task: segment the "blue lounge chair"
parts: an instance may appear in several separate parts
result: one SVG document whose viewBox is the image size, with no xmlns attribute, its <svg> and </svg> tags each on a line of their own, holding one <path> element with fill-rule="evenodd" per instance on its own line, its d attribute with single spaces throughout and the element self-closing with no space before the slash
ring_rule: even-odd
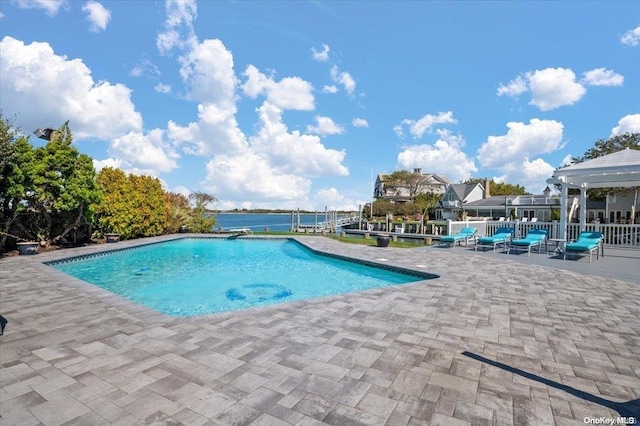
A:
<svg viewBox="0 0 640 426">
<path fill-rule="evenodd" d="M 475 248 L 476 252 L 479 247 L 492 247 L 494 254 L 498 245 L 502 245 L 506 248 L 507 243 L 512 239 L 514 232 L 514 228 L 502 227 L 497 229 L 494 235 L 482 237 L 478 239 Z"/>
<path fill-rule="evenodd" d="M 527 250 L 527 256 L 530 256 L 531 250 L 534 247 L 538 246 L 538 253 L 541 253 L 541 246 L 546 243 L 547 230 L 542 229 L 530 229 L 525 238 L 513 240 L 509 243 L 509 248 L 506 254 L 509 254 L 511 250 L 522 251 Z"/>
<path fill-rule="evenodd" d="M 465 247 L 467 246 L 470 239 L 474 239 L 477 231 L 476 227 L 466 227 L 462 228 L 458 234 L 449 235 L 441 237 L 440 241 L 440 245 L 446 242 L 448 247 L 452 245 L 455 249 L 455 244 L 458 243 L 461 247 L 463 240 L 465 243 Z"/>
<path fill-rule="evenodd" d="M 581 232 L 577 240 L 577 241 L 567 244 L 565 248 L 564 255 L 565 261 L 568 252 L 576 253 L 589 252 L 589 261 L 591 264 L 593 251 L 595 251 L 598 259 L 600 250 L 602 247 L 602 233 L 598 232 Z"/>
</svg>

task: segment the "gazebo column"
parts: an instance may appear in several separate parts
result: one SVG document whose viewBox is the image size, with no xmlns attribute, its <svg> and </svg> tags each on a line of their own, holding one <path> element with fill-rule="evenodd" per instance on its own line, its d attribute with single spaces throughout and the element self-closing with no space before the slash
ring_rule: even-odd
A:
<svg viewBox="0 0 640 426">
<path fill-rule="evenodd" d="M 587 216 L 586 211 L 586 197 L 587 199 L 586 187 L 582 186 L 580 188 L 580 232 L 582 232 L 586 231 L 586 220 Z"/>
<path fill-rule="evenodd" d="M 561 188 L 560 207 L 560 225 L 559 234 L 556 238 L 566 239 L 567 235 L 567 208 L 568 188 L 565 183 L 561 182 L 560 184 Z"/>
</svg>

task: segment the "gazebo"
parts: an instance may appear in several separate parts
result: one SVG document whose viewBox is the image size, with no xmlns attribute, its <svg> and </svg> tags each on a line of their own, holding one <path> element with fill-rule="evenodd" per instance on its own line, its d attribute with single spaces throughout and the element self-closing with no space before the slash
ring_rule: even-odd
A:
<svg viewBox="0 0 640 426">
<path fill-rule="evenodd" d="M 560 238 L 566 239 L 567 233 L 567 210 L 568 188 L 575 188 L 580 190 L 580 230 L 584 231 L 586 227 L 586 190 L 594 188 L 640 187 L 640 150 L 626 148 L 620 151 L 582 162 L 568 167 L 555 170 L 551 178 L 546 181 L 550 184 L 559 184 L 561 188 L 560 227 Z"/>
</svg>

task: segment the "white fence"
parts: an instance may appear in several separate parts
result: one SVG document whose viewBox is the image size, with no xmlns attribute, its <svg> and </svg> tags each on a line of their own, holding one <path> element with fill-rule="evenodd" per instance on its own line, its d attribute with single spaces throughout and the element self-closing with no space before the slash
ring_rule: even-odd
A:
<svg viewBox="0 0 640 426">
<path fill-rule="evenodd" d="M 447 234 L 451 235 L 457 233 L 464 227 L 474 227 L 478 230 L 477 235 L 481 236 L 488 235 L 493 235 L 498 228 L 503 227 L 515 228 L 515 238 L 524 237 L 530 229 L 543 229 L 547 230 L 549 238 L 559 238 L 560 225 L 557 221 L 551 222 L 532 222 L 510 221 L 447 221 Z M 606 224 L 586 223 L 586 231 L 594 231 L 603 233 L 603 243 L 607 245 L 631 247 L 640 247 L 640 224 Z M 580 232 L 580 225 L 577 223 L 572 223 L 567 225 L 567 241 L 576 240 Z"/>
</svg>

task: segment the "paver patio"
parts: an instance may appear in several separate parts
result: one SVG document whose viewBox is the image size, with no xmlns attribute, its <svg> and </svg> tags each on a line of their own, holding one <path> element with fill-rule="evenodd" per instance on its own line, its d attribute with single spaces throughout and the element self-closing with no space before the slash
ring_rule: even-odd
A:
<svg viewBox="0 0 640 426">
<path fill-rule="evenodd" d="M 439 278 L 410 284 L 194 318 L 176 318 L 157 313 L 43 265 L 42 261 L 139 244 L 141 240 L 0 259 L 0 312 L 10 321 L 0 341 L 0 424 L 5 425 L 139 425 L 315 425 L 584 425 L 586 419 L 640 416 L 640 263 L 636 281 L 632 262 L 622 280 L 550 267 L 530 261 L 526 264 L 507 255 L 476 254 L 466 250 L 398 249 L 346 244 L 320 237 L 296 238 L 316 250 L 438 274 Z M 160 236 L 144 242 L 173 238 Z"/>
</svg>

